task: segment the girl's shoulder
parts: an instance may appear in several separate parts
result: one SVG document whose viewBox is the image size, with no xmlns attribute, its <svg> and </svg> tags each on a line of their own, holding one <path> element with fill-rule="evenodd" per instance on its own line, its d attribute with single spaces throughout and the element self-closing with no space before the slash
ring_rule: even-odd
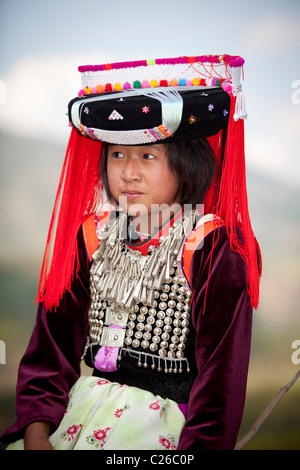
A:
<svg viewBox="0 0 300 470">
<path fill-rule="evenodd" d="M 112 216 L 112 211 L 101 211 L 103 212 L 93 213 L 86 218 L 82 225 L 82 229 L 84 240 L 86 247 L 90 260 L 92 259 L 92 255 L 98 247 L 99 243 L 99 234 L 103 226 L 109 221 Z"/>
<path fill-rule="evenodd" d="M 182 258 L 182 264 L 183 270 L 187 279 L 190 285 L 191 270 L 191 266 L 194 258 L 195 252 L 202 250 L 204 246 L 205 241 L 207 236 L 210 240 L 211 239 L 215 238 L 215 233 L 218 228 L 218 231 L 223 227 L 225 227 L 225 220 L 212 214 L 206 214 L 200 218 L 197 222 L 195 227 L 192 231 L 187 237 L 185 243 L 183 247 Z M 201 251 L 202 256 L 203 258 L 203 251 Z"/>
<path fill-rule="evenodd" d="M 212 272 L 219 273 L 219 277 L 225 277 L 229 279 L 233 274 L 238 273 L 238 281 L 247 285 L 247 265 L 244 258 L 238 251 L 236 244 L 244 245 L 244 241 L 242 233 L 238 227 L 236 229 L 236 239 L 234 244 L 230 236 L 230 232 L 228 229 L 224 220 L 210 215 L 205 217 L 203 221 L 199 223 L 187 238 L 184 247 L 182 257 L 182 269 L 190 287 L 193 289 L 193 286 L 201 280 L 205 282 Z"/>
</svg>

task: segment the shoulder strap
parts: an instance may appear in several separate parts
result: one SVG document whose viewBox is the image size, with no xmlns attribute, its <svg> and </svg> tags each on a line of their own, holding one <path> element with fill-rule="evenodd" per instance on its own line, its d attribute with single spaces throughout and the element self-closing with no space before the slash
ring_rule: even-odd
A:
<svg viewBox="0 0 300 470">
<path fill-rule="evenodd" d="M 186 239 L 183 249 L 182 258 L 182 268 L 189 285 L 190 285 L 190 274 L 192 259 L 194 252 L 198 246 L 210 232 L 211 232 L 216 228 L 221 226 L 225 224 L 225 221 L 223 219 L 217 218 L 212 214 L 207 215 L 202 217 L 198 222 L 195 228 L 189 235 Z"/>
<path fill-rule="evenodd" d="M 99 246 L 99 242 L 97 234 L 97 223 L 100 229 L 105 223 L 109 221 L 111 212 L 107 211 L 102 213 L 99 215 L 95 214 L 91 214 L 83 223 L 83 233 L 87 251 L 89 256 L 90 262 L 93 254 Z"/>
</svg>

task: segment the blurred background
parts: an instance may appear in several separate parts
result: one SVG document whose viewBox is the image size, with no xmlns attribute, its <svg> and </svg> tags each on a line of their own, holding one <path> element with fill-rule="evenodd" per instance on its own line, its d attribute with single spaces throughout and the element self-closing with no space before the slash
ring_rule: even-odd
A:
<svg viewBox="0 0 300 470">
<path fill-rule="evenodd" d="M 243 2 L 233 0 L 206 2 L 199 0 L 163 2 L 154 0 L 150 3 L 91 0 L 85 3 L 74 0 L 54 0 L 50 2 L 34 0 L 0 0 L 0 326 L 0 339 L 6 345 L 5 364 L 0 364 L 0 435 L 15 419 L 15 389 L 18 364 L 26 347 L 34 324 L 36 311 L 35 300 L 41 263 L 56 190 L 70 129 L 66 114 L 68 101 L 76 96 L 81 86 L 78 65 L 107 63 L 116 61 L 213 54 L 241 55 L 245 60 L 243 88 L 245 92 L 248 114 L 246 129 L 247 179 L 250 211 L 254 231 L 260 243 L 263 257 L 263 271 L 260 306 L 254 315 L 252 348 L 245 411 L 239 438 L 244 436 L 277 393 L 300 370 L 300 169 L 299 140 L 300 118 L 300 4 L 298 0 L 254 0 Z M 242 449 L 300 450 L 300 378 L 285 395 L 257 433 Z"/>
</svg>

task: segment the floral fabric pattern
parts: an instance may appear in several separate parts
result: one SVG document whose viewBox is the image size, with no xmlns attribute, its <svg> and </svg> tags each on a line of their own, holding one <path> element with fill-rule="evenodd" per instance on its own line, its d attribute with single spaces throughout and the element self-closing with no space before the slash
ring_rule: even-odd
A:
<svg viewBox="0 0 300 470">
<path fill-rule="evenodd" d="M 91 445 L 94 445 L 96 449 L 97 448 L 103 449 L 107 436 L 108 431 L 112 430 L 110 429 L 112 428 L 108 427 L 104 429 L 99 429 L 93 432 L 93 435 L 87 436 L 86 439 L 87 443 Z"/>
<path fill-rule="evenodd" d="M 75 437 L 78 431 L 82 426 L 82 424 L 78 424 L 80 425 L 71 425 L 67 430 L 62 432 L 61 434 L 61 438 L 63 439 L 67 439 L 69 441 L 74 440 Z"/>
<path fill-rule="evenodd" d="M 175 450 L 176 448 L 174 437 L 175 436 L 169 435 L 167 436 L 160 436 L 159 438 L 159 442 L 165 449 L 170 450 Z"/>
<path fill-rule="evenodd" d="M 156 396 L 149 392 L 135 387 L 131 387 L 95 377 L 80 377 L 71 390 L 69 396 L 69 402 L 63 418 L 57 430 L 50 436 L 49 440 L 55 450 L 176 450 L 182 428 L 185 422 L 184 416 L 175 402 L 171 400 Z M 7 449 L 15 450 L 24 448 L 23 439 L 11 445 Z"/>
<path fill-rule="evenodd" d="M 163 414 L 166 410 L 166 400 L 162 399 L 157 399 L 152 403 L 150 404 L 149 408 L 153 410 L 158 410 L 160 415 L 161 418 L 162 416 L 162 412 Z"/>
</svg>

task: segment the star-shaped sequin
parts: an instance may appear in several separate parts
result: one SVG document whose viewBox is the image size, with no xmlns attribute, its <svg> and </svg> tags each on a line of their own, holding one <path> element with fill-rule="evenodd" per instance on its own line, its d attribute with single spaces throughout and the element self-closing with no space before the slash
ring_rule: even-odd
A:
<svg viewBox="0 0 300 470">
<path fill-rule="evenodd" d="M 84 108 L 84 112 L 87 114 L 89 114 L 89 108 L 87 106 Z"/>
<path fill-rule="evenodd" d="M 208 106 L 208 110 L 211 111 L 214 109 L 214 105 L 213 104 L 209 104 Z"/>
<path fill-rule="evenodd" d="M 192 115 L 191 115 L 188 120 L 190 124 L 194 124 L 196 121 L 196 117 Z"/>
<path fill-rule="evenodd" d="M 150 110 L 148 106 L 144 106 L 142 109 L 142 112 L 146 114 L 150 111 Z"/>
</svg>

